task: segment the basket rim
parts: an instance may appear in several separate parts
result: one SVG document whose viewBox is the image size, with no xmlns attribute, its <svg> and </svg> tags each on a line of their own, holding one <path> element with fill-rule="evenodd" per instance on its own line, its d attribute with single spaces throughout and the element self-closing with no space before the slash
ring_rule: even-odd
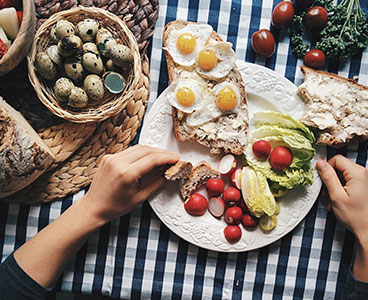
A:
<svg viewBox="0 0 368 300">
<path fill-rule="evenodd" d="M 137 41 L 133 34 L 122 19 L 108 11 L 97 7 L 90 8 L 90 7 L 79 6 L 71 9 L 58 12 L 54 14 L 40 26 L 36 33 L 30 50 L 27 56 L 28 68 L 28 77 L 40 101 L 55 115 L 69 121 L 78 123 L 95 122 L 102 121 L 122 111 L 130 100 L 141 79 L 142 74 L 141 65 L 141 59 Z M 57 100 L 45 90 L 43 84 L 36 73 L 34 63 L 37 52 L 37 47 L 42 35 L 60 19 L 67 19 L 77 14 L 79 15 L 85 13 L 89 13 L 88 18 L 95 14 L 101 14 L 111 20 L 121 28 L 128 40 L 133 56 L 134 60 L 132 68 L 132 80 L 129 88 L 112 100 L 108 101 L 97 107 L 100 111 L 96 114 L 96 107 L 92 108 L 86 107 L 84 111 L 75 111 L 67 110 L 58 104 Z"/>
</svg>

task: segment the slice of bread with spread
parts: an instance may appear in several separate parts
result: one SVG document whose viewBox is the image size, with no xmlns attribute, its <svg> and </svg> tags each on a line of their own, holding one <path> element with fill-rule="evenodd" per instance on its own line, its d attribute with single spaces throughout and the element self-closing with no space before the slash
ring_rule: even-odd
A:
<svg viewBox="0 0 368 300">
<path fill-rule="evenodd" d="M 174 181 L 183 179 L 187 179 L 192 172 L 193 167 L 192 163 L 180 160 L 180 161 L 171 166 L 165 171 L 164 176 L 166 180 L 170 181 Z"/>
<path fill-rule="evenodd" d="M 341 147 L 356 139 L 364 140 L 368 139 L 368 88 L 359 84 L 353 80 L 342 77 L 335 74 L 319 71 L 303 66 L 301 68 L 304 75 L 304 81 L 298 88 L 297 94 L 304 100 L 306 107 L 301 121 L 306 125 L 319 129 L 320 133 L 316 144 L 325 144 L 335 147 Z"/>
<path fill-rule="evenodd" d="M 42 140 L 26 120 L 19 112 L 15 110 L 0 97 L 0 187 L 0 198 L 10 195 L 24 188 L 38 178 L 41 174 L 45 172 L 48 167 L 54 160 L 54 155 L 48 147 Z"/>
<path fill-rule="evenodd" d="M 239 92 L 240 100 L 237 106 L 236 110 L 217 116 L 204 124 L 197 126 L 189 126 L 187 122 L 188 115 L 173 106 L 172 110 L 174 129 L 176 138 L 180 141 L 196 142 L 209 148 L 212 154 L 227 153 L 242 154 L 246 146 L 246 142 L 248 127 L 248 117 L 246 93 L 241 74 L 235 65 L 226 76 L 218 79 L 211 79 L 198 73 L 195 66 L 183 66 L 175 62 L 168 48 L 170 37 L 174 32 L 182 29 L 189 24 L 198 24 L 185 21 L 174 21 L 166 25 L 163 35 L 163 41 L 167 64 L 170 83 L 186 80 L 199 82 L 205 86 L 209 91 L 218 84 L 223 82 L 230 83 L 236 86 Z M 221 38 L 213 29 L 208 40 L 211 43 L 222 42 Z M 202 108 L 203 111 L 210 110 L 210 107 Z M 234 54 L 234 64 L 236 59 Z"/>
</svg>

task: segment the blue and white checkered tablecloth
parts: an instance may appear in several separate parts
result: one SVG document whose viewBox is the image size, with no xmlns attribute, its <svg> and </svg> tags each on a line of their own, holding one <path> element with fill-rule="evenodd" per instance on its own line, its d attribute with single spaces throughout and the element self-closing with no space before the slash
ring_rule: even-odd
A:
<svg viewBox="0 0 368 300">
<path fill-rule="evenodd" d="M 321 196 L 306 217 L 292 232 L 273 244 L 255 251 L 239 253 L 219 253 L 199 248 L 179 238 L 160 222 L 146 202 L 131 213 L 103 227 L 90 238 L 67 267 L 58 283 L 57 290 L 109 295 L 115 298 L 132 299 L 339 299 L 352 258 L 354 237 L 337 222 L 333 214 L 326 211 L 326 199 Z M 235 0 L 213 1 L 161 0 L 156 30 L 151 43 L 151 94 L 149 107 L 168 84 L 167 70 L 162 47 L 162 35 L 165 24 L 176 19 L 210 23 L 223 39 L 233 43 L 238 59 L 266 66 L 282 74 L 297 85 L 304 80 L 298 67 L 303 63 L 292 55 L 287 33 L 272 29 L 277 43 L 276 54 L 267 60 L 256 57 L 250 46 L 250 38 L 253 32 L 261 28 L 269 28 L 272 9 L 280 0 Z M 57 217 L 84 194 L 83 190 L 63 201 L 45 204 L 23 205 L 0 203 L 0 258 L 4 259 L 14 250 Z M 346 77 L 359 76 L 359 82 L 368 85 L 368 49 L 362 55 L 355 57 L 346 64 L 328 66 L 328 70 Z M 337 151 L 364 166 L 367 162 L 367 142 L 352 145 Z M 368 10 L 368 1 L 360 1 L 364 10 Z M 337 154 L 336 150 L 328 149 L 328 157 Z"/>
</svg>

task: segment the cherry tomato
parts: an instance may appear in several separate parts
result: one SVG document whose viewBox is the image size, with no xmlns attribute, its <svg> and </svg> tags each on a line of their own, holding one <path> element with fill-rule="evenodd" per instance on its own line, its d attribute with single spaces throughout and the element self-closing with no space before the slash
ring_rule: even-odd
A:
<svg viewBox="0 0 368 300">
<path fill-rule="evenodd" d="M 256 227 L 259 223 L 259 219 L 253 216 L 248 213 L 245 213 L 243 216 L 242 220 L 242 224 L 246 229 L 248 228 L 252 228 Z"/>
<path fill-rule="evenodd" d="M 325 63 L 326 57 L 323 51 L 316 49 L 312 49 L 307 52 L 304 57 L 304 64 L 309 67 L 313 68 L 318 69 L 323 67 Z"/>
<path fill-rule="evenodd" d="M 208 204 L 207 199 L 202 195 L 198 193 L 193 193 L 188 200 L 184 203 L 184 207 L 188 214 L 195 216 L 199 216 L 203 215 L 206 211 Z"/>
<path fill-rule="evenodd" d="M 219 196 L 223 193 L 225 188 L 225 184 L 223 180 L 218 178 L 212 178 L 208 180 L 205 185 L 207 191 L 210 197 L 215 197 Z"/>
<path fill-rule="evenodd" d="M 328 16 L 327 12 L 325 8 L 320 6 L 316 6 L 311 8 L 307 11 L 307 12 L 304 17 L 304 21 L 306 28 L 310 31 L 314 33 L 318 33 L 326 26 L 328 18 Z"/>
<path fill-rule="evenodd" d="M 251 39 L 251 44 L 253 49 L 256 53 L 258 55 L 265 58 L 271 57 L 275 50 L 275 42 L 274 38 L 272 34 L 269 30 L 265 29 L 261 29 L 261 30 L 254 32 Z"/>
<path fill-rule="evenodd" d="M 243 212 L 241 208 L 237 206 L 232 206 L 234 207 L 229 207 L 225 212 L 224 219 L 225 217 L 225 222 L 230 225 L 236 225 L 240 223 L 242 219 L 243 215 Z"/>
<path fill-rule="evenodd" d="M 236 204 L 240 201 L 241 195 L 240 191 L 236 188 L 231 186 L 226 188 L 223 194 L 223 199 L 226 204 L 230 206 L 232 206 Z"/>
<path fill-rule="evenodd" d="M 293 1 L 297 8 L 301 9 L 302 10 L 303 10 L 311 6 L 314 0 L 293 0 Z"/>
<path fill-rule="evenodd" d="M 291 2 L 285 1 L 281 1 L 283 2 L 278 3 L 275 7 L 272 14 L 272 23 L 275 27 L 280 29 L 284 29 L 288 28 L 292 21 L 294 14 L 294 8 Z"/>
<path fill-rule="evenodd" d="M 264 140 L 259 140 L 255 142 L 254 142 L 252 146 L 252 150 L 254 155 L 259 158 L 262 159 L 267 159 L 271 151 L 271 146 L 269 142 Z"/>
<path fill-rule="evenodd" d="M 224 232 L 225 237 L 230 243 L 234 243 L 240 240 L 242 233 L 240 227 L 237 225 L 229 225 L 225 227 Z"/>
<path fill-rule="evenodd" d="M 287 147 L 281 146 L 277 146 L 271 152 L 269 160 L 271 165 L 273 169 L 281 170 L 287 168 L 291 163 L 293 159 L 293 156 L 291 150 Z"/>
</svg>

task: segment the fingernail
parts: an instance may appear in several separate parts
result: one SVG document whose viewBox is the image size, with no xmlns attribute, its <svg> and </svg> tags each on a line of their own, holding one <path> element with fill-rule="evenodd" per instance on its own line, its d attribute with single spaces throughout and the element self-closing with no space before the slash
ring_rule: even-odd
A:
<svg viewBox="0 0 368 300">
<path fill-rule="evenodd" d="M 316 167 L 319 172 L 324 170 L 327 166 L 327 162 L 323 160 L 318 160 L 316 164 Z"/>
</svg>

